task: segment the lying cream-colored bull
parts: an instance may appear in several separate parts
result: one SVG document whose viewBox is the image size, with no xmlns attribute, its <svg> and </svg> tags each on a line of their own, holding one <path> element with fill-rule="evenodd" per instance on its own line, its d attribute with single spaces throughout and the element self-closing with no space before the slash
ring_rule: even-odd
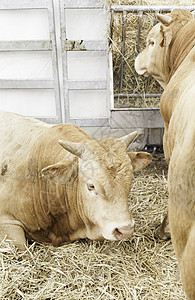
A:
<svg viewBox="0 0 195 300">
<path fill-rule="evenodd" d="M 63 124 L 51 126 L 37 120 L 23 117 L 10 113 L 0 112 L 0 240 L 6 236 L 13 241 L 20 249 L 25 249 L 26 239 L 25 235 L 33 240 L 58 245 L 81 238 L 118 240 L 131 237 L 134 230 L 134 222 L 128 208 L 128 198 L 131 187 L 133 172 L 141 169 L 151 161 L 151 155 L 143 152 L 133 153 L 126 150 L 128 146 L 136 136 L 136 131 L 120 139 L 109 138 L 101 140 L 94 140 L 76 126 L 68 124 Z"/>
<path fill-rule="evenodd" d="M 195 19 L 191 13 L 185 10 L 178 9 L 167 15 L 157 15 L 160 23 L 153 27 L 147 38 L 147 45 L 144 51 L 137 56 L 135 63 L 135 67 L 138 74 L 147 75 L 152 75 L 165 89 L 162 95 L 160 103 L 160 110 L 165 123 L 165 128 L 163 144 L 166 159 L 169 165 L 168 174 L 169 204 L 169 217 L 172 240 L 180 267 L 184 288 L 189 299 L 195 299 Z"/>
</svg>

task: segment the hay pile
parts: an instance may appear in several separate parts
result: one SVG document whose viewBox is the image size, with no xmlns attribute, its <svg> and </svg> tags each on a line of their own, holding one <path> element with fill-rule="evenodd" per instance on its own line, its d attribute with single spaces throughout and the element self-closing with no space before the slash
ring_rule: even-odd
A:
<svg viewBox="0 0 195 300">
<path fill-rule="evenodd" d="M 153 93 L 159 94 L 160 90 L 160 85 L 151 77 L 149 87 L 147 91 L 147 79 L 142 76 L 137 76 L 136 88 L 134 85 L 134 64 L 136 53 L 137 34 L 139 18 L 137 13 L 127 12 L 126 25 L 125 41 L 123 85 L 122 94 L 130 94 L 134 93 L 138 94 Z M 123 21 L 121 12 L 115 12 L 113 20 L 113 33 L 112 40 L 113 56 L 114 94 L 120 93 L 120 88 L 119 90 L 120 82 L 122 39 L 122 27 Z M 148 108 L 152 108 L 159 107 L 160 98 L 115 98 L 115 107 Z M 154 0 L 108 0 L 109 5 L 143 5 L 194 5 L 194 0 L 172 0 L 168 1 Z M 144 13 L 142 21 L 140 39 L 140 52 L 145 48 L 145 41 L 148 33 L 154 25 L 155 14 L 151 12 L 152 13 Z"/>
<path fill-rule="evenodd" d="M 129 205 L 136 223 L 135 233 L 131 240 L 116 242 L 105 241 L 103 242 L 82 240 L 57 248 L 34 243 L 23 253 L 3 242 L 0 248 L 0 299 L 57 299 L 78 300 L 82 299 L 103 300 L 117 299 L 121 300 L 140 299 L 155 300 L 159 299 L 184 300 L 185 298 L 179 277 L 177 263 L 171 241 L 159 241 L 154 238 L 154 232 L 156 225 L 160 223 L 162 214 L 165 214 L 167 207 L 167 197 L 166 168 L 164 160 L 157 158 L 145 169 L 139 173 L 135 174 Z"/>
</svg>

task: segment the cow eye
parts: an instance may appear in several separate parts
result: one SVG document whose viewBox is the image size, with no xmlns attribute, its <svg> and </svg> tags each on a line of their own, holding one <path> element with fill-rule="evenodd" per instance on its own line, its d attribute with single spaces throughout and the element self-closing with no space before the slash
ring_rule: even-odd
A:
<svg viewBox="0 0 195 300">
<path fill-rule="evenodd" d="M 87 182 L 87 187 L 89 191 L 95 191 L 95 187 L 93 183 L 90 181 Z"/>
<path fill-rule="evenodd" d="M 154 46 L 154 42 L 155 41 L 151 40 L 149 41 L 149 45 Z"/>
<path fill-rule="evenodd" d="M 95 186 L 93 184 L 89 184 L 91 185 L 88 185 L 88 188 L 91 192 L 91 190 L 95 190 Z"/>
</svg>

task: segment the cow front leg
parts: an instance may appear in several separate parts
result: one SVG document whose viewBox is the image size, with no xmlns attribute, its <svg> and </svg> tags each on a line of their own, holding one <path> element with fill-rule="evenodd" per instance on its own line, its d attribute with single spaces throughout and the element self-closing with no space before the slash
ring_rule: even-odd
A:
<svg viewBox="0 0 195 300">
<path fill-rule="evenodd" d="M 0 241 L 4 240 L 4 239 L 14 245 L 20 250 L 25 250 L 26 248 L 26 241 L 24 229 L 23 225 L 20 221 L 16 220 L 10 216 L 5 215 L 0 217 Z"/>
<path fill-rule="evenodd" d="M 189 300 L 194 300 L 195 298 L 195 248 L 195 223 L 194 223 L 191 228 L 188 235 L 187 240 L 184 251 L 183 251 L 181 259 L 178 259 L 179 264 L 181 273 L 182 281 L 184 288 L 186 294 Z"/>
<path fill-rule="evenodd" d="M 181 274 L 182 283 L 183 283 L 184 290 L 187 296 L 187 299 L 191 300 L 195 300 L 195 222 L 192 217 L 190 213 L 182 207 L 179 207 L 170 201 L 169 206 L 169 216 L 172 241 L 178 262 Z"/>
</svg>

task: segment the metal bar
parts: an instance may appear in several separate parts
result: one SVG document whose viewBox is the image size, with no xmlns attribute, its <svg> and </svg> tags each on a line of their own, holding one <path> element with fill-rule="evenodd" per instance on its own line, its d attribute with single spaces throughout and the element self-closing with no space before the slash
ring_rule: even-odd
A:
<svg viewBox="0 0 195 300">
<path fill-rule="evenodd" d="M 20 40 L 22 41 L 17 40 L 19 41 L 0 41 L 0 51 L 51 51 L 52 49 L 52 41 L 48 40 L 32 41 L 28 41 Z"/>
<path fill-rule="evenodd" d="M 113 45 L 112 44 L 112 40 L 113 30 L 113 20 L 114 10 L 111 10 L 110 23 L 110 29 L 109 42 L 109 46 Z"/>
<path fill-rule="evenodd" d="M 69 105 L 69 94 L 67 86 L 68 74 L 67 59 L 66 42 L 67 41 L 66 36 L 66 21 L 65 6 L 65 2 L 64 0 L 60 0 L 60 25 L 61 33 L 62 51 L 62 56 L 63 74 L 63 91 L 64 105 L 65 117 L 65 121 L 66 123 L 69 122 L 69 110 L 70 112 Z"/>
<path fill-rule="evenodd" d="M 122 92 L 123 84 L 123 73 L 124 63 L 124 59 L 125 43 L 125 37 L 126 21 L 126 11 L 123 11 L 123 19 L 122 34 L 122 43 L 121 58 L 121 65 L 120 80 L 120 85 L 119 89 L 121 93 Z"/>
<path fill-rule="evenodd" d="M 36 9 L 47 8 L 48 6 L 48 1 L 46 0 L 35 0 L 31 1 L 27 0 L 12 0 L 6 1 L 8 0 L 2 0 L 4 1 L 0 1 L 0 9 Z"/>
<path fill-rule="evenodd" d="M 136 56 L 139 54 L 140 46 L 139 47 L 140 39 L 141 26 L 143 15 L 143 11 L 140 11 L 139 14 L 139 19 L 138 28 L 137 37 L 136 52 Z"/>
<path fill-rule="evenodd" d="M 109 81 L 108 84 L 108 90 L 109 94 L 110 102 L 109 108 L 113 108 L 114 106 L 114 95 L 113 78 L 113 64 L 112 51 L 110 50 L 108 54 L 108 69 L 109 73 L 108 80 Z"/>
<path fill-rule="evenodd" d="M 109 118 L 99 118 L 81 119 L 69 118 L 68 122 L 74 124 L 78 126 L 85 126 L 89 127 L 87 126 L 94 127 L 109 127 Z"/>
<path fill-rule="evenodd" d="M 137 36 L 136 51 L 136 57 L 139 53 L 139 49 L 140 49 L 139 45 L 140 39 L 141 26 L 143 15 L 143 11 L 139 11 L 139 16 L 138 29 Z M 133 87 L 133 91 L 136 87 L 137 83 L 137 74 L 135 70 L 134 72 L 134 78 Z"/>
<path fill-rule="evenodd" d="M 47 117 L 41 116 L 43 117 L 39 116 L 41 117 L 34 116 L 30 116 L 36 118 L 45 122 L 49 124 L 55 124 L 59 123 L 59 118 L 55 116 L 56 117 Z"/>
<path fill-rule="evenodd" d="M 66 85 L 67 89 L 72 90 L 105 90 L 107 89 L 107 81 L 105 80 L 100 81 L 102 80 L 85 81 L 67 80 Z"/>
<path fill-rule="evenodd" d="M 61 118 L 62 118 L 61 122 L 64 123 L 65 123 L 65 113 L 64 109 L 62 109 L 64 105 L 63 96 L 63 75 L 62 56 L 62 47 L 61 32 L 60 25 L 61 27 L 60 18 L 60 2 L 55 0 L 53 0 L 53 10 L 54 16 L 55 34 L 56 53 L 56 59 L 58 66 L 58 74 L 57 74 L 59 82 L 59 95 L 61 110 Z"/>
<path fill-rule="evenodd" d="M 160 108 L 113 108 L 110 110 L 115 112 L 120 111 L 125 111 L 123 112 L 127 111 L 125 112 L 132 111 L 143 111 L 141 110 L 146 111 L 157 111 L 158 113 L 159 109 Z"/>
<path fill-rule="evenodd" d="M 151 76 L 149 76 L 147 77 L 146 88 L 145 93 L 148 94 L 149 87 L 151 80 Z"/>
<path fill-rule="evenodd" d="M 162 88 L 159 84 L 159 93 L 162 94 Z"/>
<path fill-rule="evenodd" d="M 158 21 L 157 16 L 157 15 L 159 12 L 159 10 L 157 10 L 156 9 L 155 14 L 154 27 L 156 25 Z"/>
<path fill-rule="evenodd" d="M 115 11 L 116 12 L 121 12 L 125 10 L 125 11 L 136 12 L 142 11 L 147 12 L 155 11 L 168 12 L 172 10 L 173 9 L 178 9 L 178 8 L 182 9 L 186 9 L 190 11 L 194 10 L 195 9 L 195 5 L 161 5 L 163 6 L 159 5 L 111 5 L 111 9 Z"/>
<path fill-rule="evenodd" d="M 119 94 L 114 94 L 114 98 L 115 98 L 119 97 L 118 98 L 122 97 L 127 98 L 152 98 L 161 97 L 162 94 L 160 93 L 143 94 L 139 93 L 140 94 L 131 93 L 133 94 L 129 94 L 117 93 Z"/>
<path fill-rule="evenodd" d="M 54 7 L 53 0 L 49 0 L 51 1 L 48 1 L 48 6 L 49 4 L 48 10 L 49 24 L 50 38 L 52 42 L 52 51 L 51 49 L 52 65 L 53 74 L 54 84 L 55 100 L 56 112 L 56 117 L 58 121 L 58 123 L 62 121 L 61 103 L 60 90 L 60 85 L 59 72 L 57 56 L 57 51 L 56 33 L 55 22 Z"/>
<path fill-rule="evenodd" d="M 66 40 L 64 41 L 63 50 L 66 51 L 105 51 L 107 50 L 107 46 L 106 42 L 102 41 L 86 41 L 82 40 L 76 41 L 70 40 Z"/>
<path fill-rule="evenodd" d="M 53 89 L 54 87 L 54 81 L 52 80 L 18 80 L 12 79 L 14 80 L 8 80 L 0 79 L 0 89 L 18 89 L 22 88 L 27 89 Z"/>
<path fill-rule="evenodd" d="M 69 9 L 76 9 L 89 8 L 91 9 L 102 8 L 104 4 L 103 4 L 102 0 L 97 0 L 99 1 L 95 0 L 68 0 L 64 1 L 64 8 Z"/>
</svg>

